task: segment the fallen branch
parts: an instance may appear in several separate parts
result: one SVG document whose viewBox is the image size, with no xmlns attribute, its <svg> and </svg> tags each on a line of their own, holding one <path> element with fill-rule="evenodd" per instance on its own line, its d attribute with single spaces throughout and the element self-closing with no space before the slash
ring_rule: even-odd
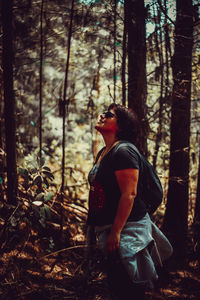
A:
<svg viewBox="0 0 200 300">
<path fill-rule="evenodd" d="M 69 248 L 64 248 L 60 250 L 56 251 L 46 255 L 39 258 L 38 258 L 39 260 L 50 257 L 50 256 L 59 254 L 59 253 L 75 249 L 82 248 L 86 248 L 93 247 L 93 245 L 76 245 L 78 246 L 67 247 Z"/>
</svg>

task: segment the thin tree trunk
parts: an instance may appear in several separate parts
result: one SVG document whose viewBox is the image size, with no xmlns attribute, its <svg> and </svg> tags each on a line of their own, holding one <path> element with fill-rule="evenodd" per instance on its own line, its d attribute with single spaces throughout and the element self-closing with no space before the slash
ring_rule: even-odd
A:
<svg viewBox="0 0 200 300">
<path fill-rule="evenodd" d="M 122 64 L 122 71 L 121 75 L 122 81 L 122 104 L 125 105 L 126 105 L 126 65 L 127 47 L 127 3 L 125 0 L 124 5 L 124 20 L 123 37 L 123 41 Z"/>
<path fill-rule="evenodd" d="M 169 53 L 171 56 L 171 50 L 170 52 L 171 47 L 170 47 L 169 30 L 169 26 L 167 22 L 167 17 L 165 14 L 165 25 L 164 29 L 165 43 L 165 61 L 166 69 L 165 90 L 165 98 L 166 100 L 168 95 L 169 75 Z M 164 0 L 164 5 L 166 14 L 168 14 L 167 7 L 167 2 L 168 1 Z M 170 58 L 171 60 L 171 57 Z"/>
<path fill-rule="evenodd" d="M 102 49 L 99 48 L 98 59 L 98 64 L 97 73 L 93 81 L 93 88 L 91 89 L 90 96 L 88 104 L 87 109 L 90 115 L 90 130 L 92 138 L 91 139 L 91 148 L 93 157 L 93 161 L 94 163 L 95 159 L 98 149 L 98 146 L 99 142 L 97 138 L 94 137 L 94 122 L 95 116 L 94 112 L 95 110 L 95 106 L 92 95 L 92 91 L 95 90 L 97 91 L 98 98 L 100 95 L 100 73 L 102 58 L 103 53 Z M 95 129 L 95 131 L 95 136 L 97 133 Z"/>
<path fill-rule="evenodd" d="M 116 101 L 116 81 L 117 77 L 116 70 L 116 51 L 117 35 L 117 23 L 116 25 L 117 17 L 117 0 L 114 0 L 114 43 L 113 47 L 114 55 L 114 59 L 113 64 L 114 62 L 113 77 L 114 84 L 113 97 L 115 103 Z"/>
<path fill-rule="evenodd" d="M 138 116 L 141 123 L 142 131 L 141 140 L 141 144 L 140 148 L 146 155 L 147 151 L 147 128 L 148 128 L 146 120 L 146 44 L 145 21 L 145 16 L 146 14 L 144 6 L 144 0 L 125 0 L 127 7 L 127 20 L 128 42 L 128 106 L 134 109 Z"/>
<path fill-rule="evenodd" d="M 181 260 L 185 257 L 186 251 L 186 243 L 188 224 L 188 200 L 189 178 L 189 157 L 190 135 L 190 127 L 191 85 L 191 65 L 192 57 L 193 35 L 193 21 L 192 0 L 184 0 L 186 1 L 176 0 L 177 10 L 175 33 L 175 45 L 174 56 L 172 62 L 173 77 L 174 81 L 172 99 L 171 126 L 170 159 L 169 182 L 166 210 L 163 227 L 166 232 L 173 243 L 175 256 Z"/>
<path fill-rule="evenodd" d="M 165 89 L 164 98 L 166 103 L 168 103 L 169 95 L 170 91 L 169 78 L 169 70 L 171 59 L 171 47 L 169 35 L 169 25 L 167 22 L 167 18 L 166 13 L 167 15 L 168 14 L 167 5 L 167 0 L 164 0 L 164 4 L 166 15 L 165 13 L 165 24 L 164 28 L 165 52 Z"/>
<path fill-rule="evenodd" d="M 62 174 L 61 193 L 61 235 L 63 232 L 63 210 L 64 194 L 65 174 L 65 149 L 66 137 L 65 139 L 66 133 L 66 111 L 68 115 L 68 112 L 69 100 L 66 100 L 66 97 L 68 85 L 69 63 L 70 59 L 71 42 L 72 32 L 73 19 L 74 11 L 74 4 L 75 0 L 72 0 L 71 5 L 70 23 L 68 37 L 67 59 L 66 63 L 65 74 L 64 88 L 63 95 L 62 111 L 63 113 L 63 126 L 62 149 Z M 66 108 L 67 105 L 67 110 Z"/>
<path fill-rule="evenodd" d="M 43 82 L 43 16 L 44 0 L 42 0 L 41 3 L 40 20 L 40 73 L 39 71 L 40 76 L 39 93 L 39 155 L 41 161 L 42 153 L 42 99 L 43 101 L 42 92 L 43 86 L 42 88 Z"/>
<path fill-rule="evenodd" d="M 160 88 L 159 107 L 159 116 L 158 114 L 159 120 L 159 124 L 156 136 L 155 147 L 155 149 L 153 159 L 153 165 L 156 170 L 156 168 L 157 158 L 160 146 L 160 144 L 162 137 L 163 114 L 163 98 L 164 78 L 164 71 L 163 56 L 162 37 L 162 32 L 161 27 L 159 30 L 158 27 L 159 23 L 160 25 L 161 19 L 160 12 L 161 11 L 157 10 L 158 24 L 156 24 L 156 31 L 155 35 L 156 39 L 156 49 L 159 56 L 159 70 Z M 158 39 L 158 32 L 159 34 L 159 42 Z M 157 19 L 156 17 L 155 15 L 155 19 Z"/>
<path fill-rule="evenodd" d="M 3 39 L 3 53 L 2 60 L 3 70 L 4 92 L 4 106 L 5 128 L 6 149 L 7 173 L 7 199 L 9 203 L 16 204 L 17 202 L 17 182 L 16 159 L 16 132 L 15 109 L 15 100 L 13 88 L 13 41 L 12 20 L 12 16 L 13 0 L 1 0 L 2 17 Z"/>
<path fill-rule="evenodd" d="M 0 148 L 2 148 L 3 142 L 3 73 L 1 69 L 0 71 Z M 0 64 L 2 65 L 2 60 Z"/>
<path fill-rule="evenodd" d="M 193 226 L 193 239 L 195 255 L 197 257 L 199 265 L 200 267 L 200 149 L 199 149 L 198 168 L 197 186 L 196 193 L 196 197 L 194 215 Z M 199 140 L 200 131 L 197 134 L 197 139 Z"/>
<path fill-rule="evenodd" d="M 3 152 L 4 154 L 3 147 L 4 149 L 3 144 L 3 74 L 1 70 L 0 71 L 0 201 L 3 201 L 4 195 L 3 197 L 3 192 L 4 174 L 5 170 L 4 169 L 4 157 Z M 2 61 L 1 64 L 2 66 Z"/>
<path fill-rule="evenodd" d="M 200 148 L 199 151 L 199 159 L 198 164 L 199 162 L 198 168 L 198 172 L 197 185 L 196 196 L 195 209 L 194 218 L 194 222 L 199 224 L 199 228 L 200 226 Z M 198 132 L 198 136 L 200 136 L 200 132 Z"/>
</svg>

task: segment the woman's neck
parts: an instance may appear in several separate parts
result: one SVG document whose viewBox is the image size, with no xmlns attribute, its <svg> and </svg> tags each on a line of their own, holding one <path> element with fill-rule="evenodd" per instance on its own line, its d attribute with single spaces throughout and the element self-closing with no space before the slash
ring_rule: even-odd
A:
<svg viewBox="0 0 200 300">
<path fill-rule="evenodd" d="M 103 151 L 99 157 L 97 162 L 95 163 L 98 165 L 99 165 L 101 161 L 108 152 L 119 142 L 121 141 L 116 138 L 117 137 L 110 139 L 112 138 L 107 138 L 106 140 L 105 136 L 103 136 L 104 138 L 105 143 L 106 147 Z"/>
<path fill-rule="evenodd" d="M 106 149 L 110 149 L 118 140 L 115 136 L 103 136 L 106 148 Z"/>
</svg>

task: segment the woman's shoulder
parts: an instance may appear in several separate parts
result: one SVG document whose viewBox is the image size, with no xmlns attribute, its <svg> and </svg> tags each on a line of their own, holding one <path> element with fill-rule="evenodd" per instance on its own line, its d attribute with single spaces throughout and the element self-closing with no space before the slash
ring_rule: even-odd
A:
<svg viewBox="0 0 200 300">
<path fill-rule="evenodd" d="M 134 168 L 139 169 L 141 164 L 141 161 L 139 152 L 135 146 L 131 142 L 125 141 L 120 141 L 113 150 L 112 155 L 112 160 L 111 160 L 116 169 L 121 169 Z"/>
<path fill-rule="evenodd" d="M 116 145 L 115 150 L 117 152 L 123 152 L 130 151 L 136 153 L 140 156 L 140 153 L 137 147 L 132 143 L 128 141 L 124 140 L 121 141 Z"/>
<path fill-rule="evenodd" d="M 126 157 L 133 158 L 133 157 L 138 160 L 140 160 L 141 156 L 140 152 L 139 151 L 136 146 L 132 143 L 128 141 L 121 141 L 114 147 L 113 151 L 113 155 L 116 157 Z"/>
</svg>

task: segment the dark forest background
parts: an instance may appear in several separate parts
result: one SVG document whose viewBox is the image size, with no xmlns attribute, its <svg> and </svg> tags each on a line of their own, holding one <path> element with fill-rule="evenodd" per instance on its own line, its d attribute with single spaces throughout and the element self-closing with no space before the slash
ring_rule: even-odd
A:
<svg viewBox="0 0 200 300">
<path fill-rule="evenodd" d="M 87 260 L 85 240 L 88 189 L 87 174 L 103 142 L 93 128 L 98 116 L 112 102 L 121 103 L 133 108 L 141 121 L 142 136 L 140 149 L 150 160 L 160 177 L 164 190 L 163 202 L 152 218 L 170 240 L 174 249 L 174 255 L 162 271 L 156 290 L 146 292 L 147 299 L 199 299 L 200 223 L 200 41 L 200 3 L 194 0 L 145 0 L 16 0 L 1 0 L 0 31 L 0 207 L 0 291 L 1 299 L 74 299 L 110 299 L 106 279 L 97 250 Z"/>
</svg>

